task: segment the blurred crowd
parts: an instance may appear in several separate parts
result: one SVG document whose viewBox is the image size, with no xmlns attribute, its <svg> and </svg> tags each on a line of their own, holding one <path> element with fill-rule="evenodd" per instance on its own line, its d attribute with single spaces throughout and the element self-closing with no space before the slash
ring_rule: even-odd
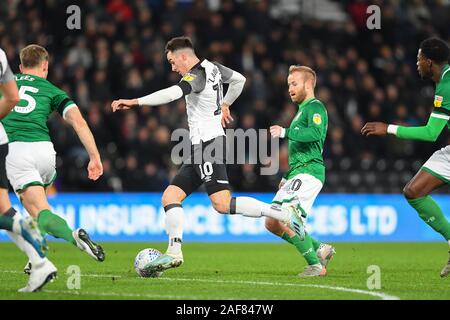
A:
<svg viewBox="0 0 450 320">
<path fill-rule="evenodd" d="M 95 183 L 88 181 L 86 171 L 88 157 L 72 129 L 58 116 L 52 116 L 49 123 L 58 157 L 56 189 L 62 191 L 162 191 L 178 169 L 171 161 L 171 132 L 177 128 L 187 128 L 185 104 L 183 99 L 166 105 L 112 113 L 110 106 L 113 99 L 138 97 L 177 83 L 180 77 L 171 71 L 164 54 L 165 43 L 174 36 L 185 35 L 191 37 L 199 57 L 217 61 L 244 74 L 247 80 L 243 93 L 231 108 L 235 120 L 231 128 L 267 128 L 274 123 L 287 127 L 297 110 L 287 94 L 286 78 L 289 65 L 300 64 L 312 67 L 318 74 L 316 96 L 325 103 L 328 111 L 329 125 L 324 154 L 327 171 L 326 192 L 398 192 L 433 151 L 450 142 L 445 132 L 435 144 L 383 138 L 364 138 L 359 131 L 366 121 L 380 121 L 412 126 L 426 123 L 432 107 L 434 90 L 432 82 L 421 80 L 416 71 L 416 57 L 419 44 L 425 38 L 435 35 L 450 41 L 450 2 L 437 0 L 371 1 L 381 7 L 381 30 L 369 30 L 366 25 L 368 3 L 364 1 L 334 1 L 345 14 L 345 21 L 326 21 L 301 14 L 303 1 L 298 1 L 297 12 L 279 15 L 272 14 L 286 1 L 132 0 L 88 0 L 79 2 L 82 17 L 81 30 L 68 30 L 66 25 L 68 1 L 46 0 L 7 0 L 0 3 L 0 47 L 6 51 L 14 72 L 19 72 L 18 51 L 29 43 L 37 43 L 46 47 L 51 54 L 49 80 L 67 92 L 76 102 L 84 114 L 95 137 L 103 159 L 104 176 Z M 258 165 L 232 165 L 229 169 L 230 182 L 235 191 L 275 191 L 281 176 L 287 169 L 287 147 L 284 141 L 280 150 L 280 174 L 273 176 L 261 176 Z"/>
</svg>

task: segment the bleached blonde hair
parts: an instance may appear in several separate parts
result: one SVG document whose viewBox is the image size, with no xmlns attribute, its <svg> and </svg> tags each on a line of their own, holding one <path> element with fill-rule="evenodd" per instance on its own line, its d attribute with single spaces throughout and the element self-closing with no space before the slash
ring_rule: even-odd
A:
<svg viewBox="0 0 450 320">
<path fill-rule="evenodd" d="M 305 74 L 306 78 L 304 79 L 308 80 L 312 80 L 313 82 L 313 88 L 315 88 L 317 79 L 315 71 L 309 67 L 305 66 L 297 65 L 291 65 L 289 68 L 289 74 L 291 74 L 294 72 L 300 72 L 304 74 Z"/>
</svg>

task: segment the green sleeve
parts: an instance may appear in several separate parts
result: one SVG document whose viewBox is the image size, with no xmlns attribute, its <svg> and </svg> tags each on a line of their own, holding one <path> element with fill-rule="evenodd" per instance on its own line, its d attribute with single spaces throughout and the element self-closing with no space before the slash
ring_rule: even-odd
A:
<svg viewBox="0 0 450 320">
<path fill-rule="evenodd" d="M 285 137 L 291 140 L 299 142 L 311 142 L 318 141 L 323 138 L 325 131 L 327 123 L 327 114 L 325 109 L 323 105 L 315 103 L 306 108 L 307 126 L 302 125 L 298 122 L 292 124 L 290 128 L 286 128 Z"/>
<path fill-rule="evenodd" d="M 75 105 L 75 102 L 71 99 L 68 96 L 65 92 L 61 90 L 57 90 L 52 98 L 51 103 L 52 110 L 55 111 L 55 110 L 61 115 L 63 115 L 64 111 L 68 106 Z"/>
<path fill-rule="evenodd" d="M 448 119 L 436 117 L 437 114 L 433 112 L 430 116 L 428 122 L 425 126 L 411 127 L 399 126 L 397 131 L 396 136 L 401 139 L 409 139 L 416 140 L 429 141 L 434 142 L 438 137 L 447 123 Z"/>
<path fill-rule="evenodd" d="M 396 137 L 403 139 L 410 139 L 435 142 L 450 118 L 450 83 L 448 78 L 443 79 L 437 83 L 434 100 L 434 107 L 427 124 L 425 126 L 415 127 L 406 127 L 400 126 L 397 130 Z"/>
</svg>

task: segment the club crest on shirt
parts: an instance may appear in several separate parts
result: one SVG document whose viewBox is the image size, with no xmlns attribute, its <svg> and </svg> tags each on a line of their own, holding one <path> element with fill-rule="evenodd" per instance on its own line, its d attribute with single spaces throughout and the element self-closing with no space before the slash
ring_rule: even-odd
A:
<svg viewBox="0 0 450 320">
<path fill-rule="evenodd" d="M 196 76 L 194 74 L 188 73 L 187 74 L 186 73 L 182 79 L 183 80 L 190 82 L 188 81 L 192 81 L 194 80 Z"/>
<path fill-rule="evenodd" d="M 440 107 L 442 106 L 443 98 L 442 96 L 435 95 L 434 100 L 434 106 L 436 107 Z"/>
<path fill-rule="evenodd" d="M 322 122 L 321 115 L 317 113 L 313 115 L 313 121 L 316 125 L 320 125 Z"/>
</svg>

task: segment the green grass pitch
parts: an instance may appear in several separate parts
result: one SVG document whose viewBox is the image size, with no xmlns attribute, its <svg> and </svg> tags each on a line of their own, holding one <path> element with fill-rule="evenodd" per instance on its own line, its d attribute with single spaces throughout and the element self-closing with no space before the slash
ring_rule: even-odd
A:
<svg viewBox="0 0 450 320">
<path fill-rule="evenodd" d="M 169 270 L 160 278 L 139 278 L 132 267 L 135 256 L 142 248 L 151 247 L 164 251 L 166 243 L 104 243 L 106 261 L 102 263 L 96 262 L 84 253 L 66 243 L 51 243 L 50 257 L 58 268 L 58 278 L 46 286 L 43 291 L 31 294 L 20 294 L 16 291 L 27 283 L 27 276 L 21 271 L 26 262 L 25 256 L 10 243 L 0 243 L 0 299 L 166 299 L 170 300 L 179 299 L 324 299 L 450 299 L 450 277 L 441 279 L 438 274 L 448 258 L 446 243 L 375 243 L 371 244 L 351 243 L 336 243 L 337 254 L 328 266 L 328 273 L 326 277 L 302 279 L 296 275 L 303 270 L 305 263 L 293 246 L 283 243 L 266 244 L 262 243 L 248 244 L 185 243 L 183 251 L 185 262 L 180 268 Z M 80 290 L 68 289 L 68 283 L 75 283 L 67 272 L 69 265 L 78 265 L 81 271 Z M 368 273 L 368 266 L 379 266 L 381 288 L 370 290 L 366 284 L 373 273 Z"/>
</svg>

